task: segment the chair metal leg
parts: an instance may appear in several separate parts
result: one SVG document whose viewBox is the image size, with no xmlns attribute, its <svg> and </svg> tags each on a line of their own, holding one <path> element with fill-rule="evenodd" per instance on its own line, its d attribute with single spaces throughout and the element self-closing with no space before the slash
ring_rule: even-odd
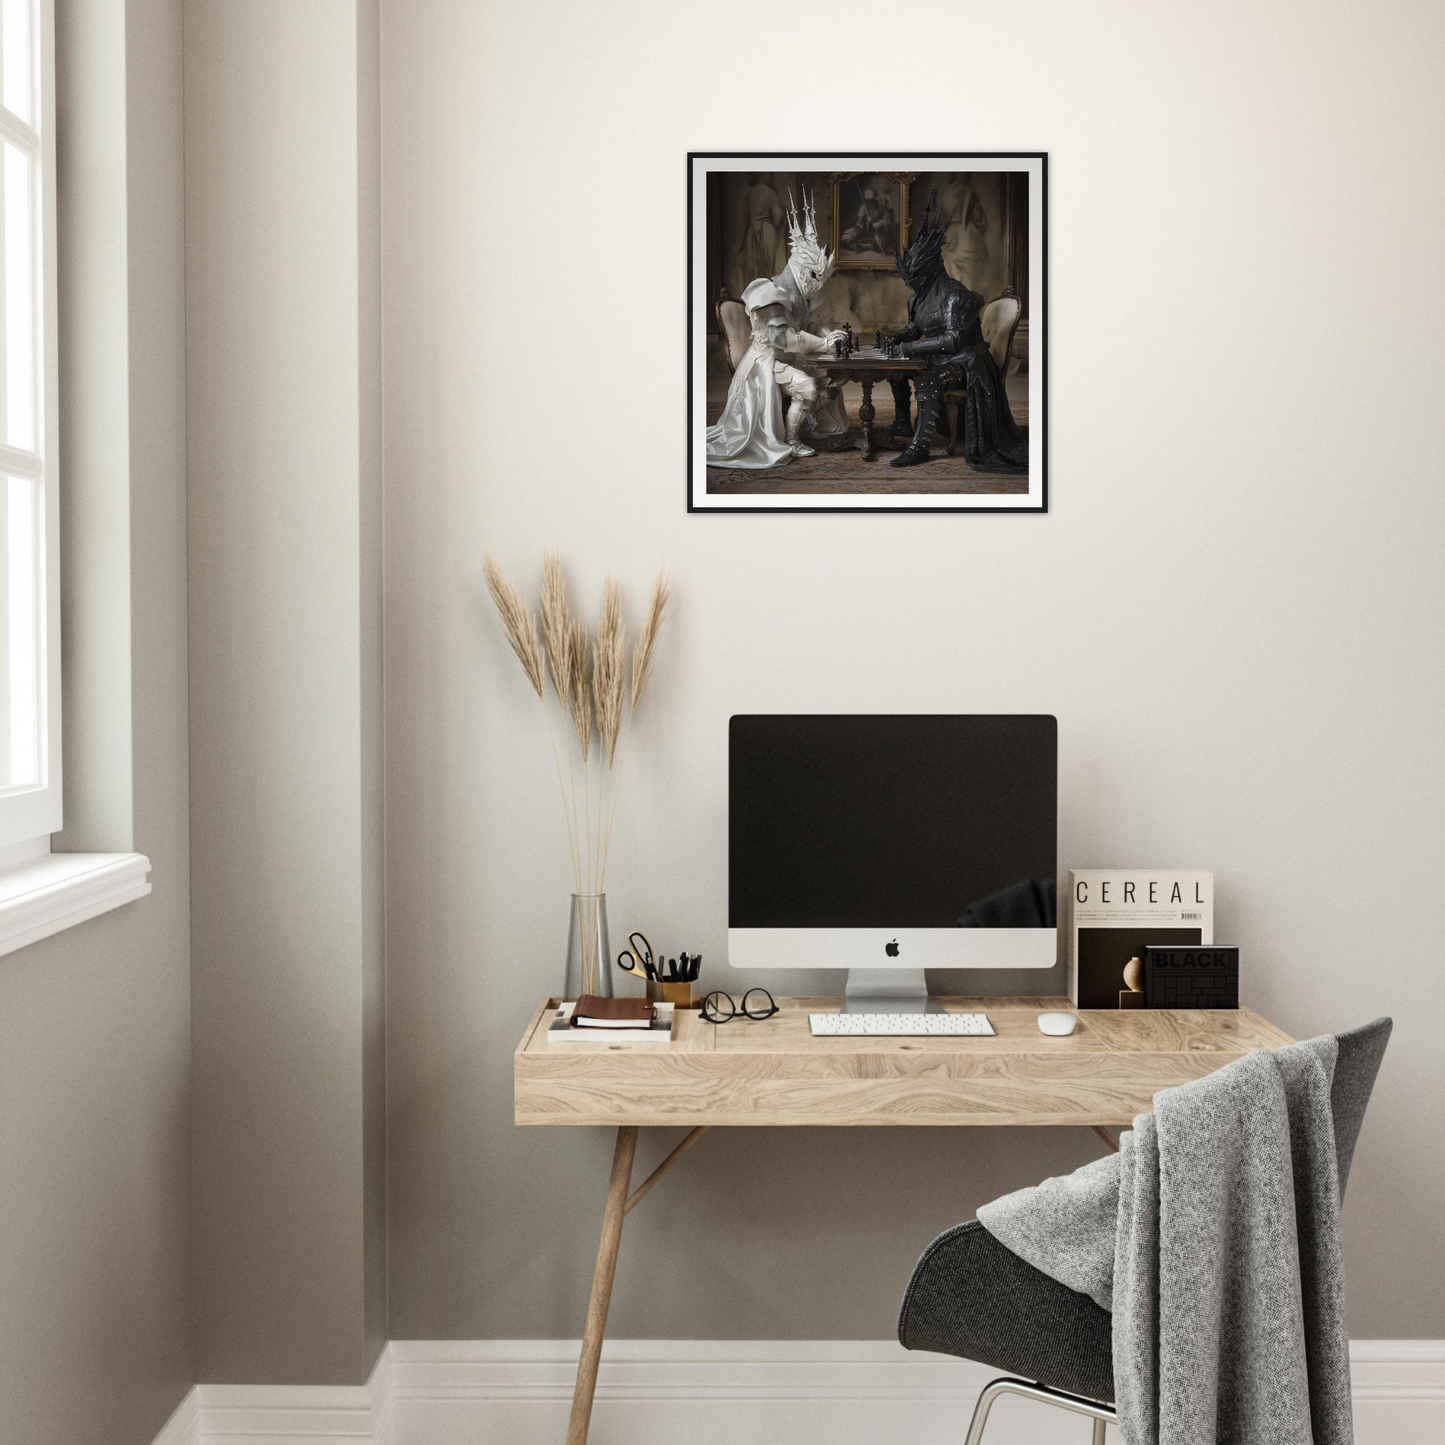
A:
<svg viewBox="0 0 1445 1445">
<path fill-rule="evenodd" d="M 1008 1382 L 996 1381 L 985 1387 L 976 1404 L 965 1445 L 978 1445 L 982 1439 L 989 1413 L 996 1398 L 1005 1391 L 1000 1387 Z"/>
<path fill-rule="evenodd" d="M 1117 1421 L 1117 1413 L 1112 1406 L 1016 1378 L 1003 1377 L 992 1382 L 981 1391 L 964 1445 L 980 1445 L 991 1407 L 1002 1394 L 1014 1394 L 1087 1416 L 1094 1421 L 1093 1445 L 1103 1445 L 1107 1423 Z"/>
</svg>

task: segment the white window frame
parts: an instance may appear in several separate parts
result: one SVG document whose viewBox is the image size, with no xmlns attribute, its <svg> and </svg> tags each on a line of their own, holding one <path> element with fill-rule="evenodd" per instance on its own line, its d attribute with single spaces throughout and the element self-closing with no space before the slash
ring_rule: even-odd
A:
<svg viewBox="0 0 1445 1445">
<path fill-rule="evenodd" d="M 53 0 L 31 0 L 31 109 L 39 123 L 34 128 L 0 104 L 0 138 L 30 156 L 33 276 L 36 324 L 32 343 L 36 350 L 34 373 L 37 380 L 36 453 L 32 454 L 0 442 L 0 475 L 26 476 L 36 481 L 44 546 L 37 550 L 39 651 L 44 673 L 39 691 L 39 779 L 37 784 L 0 792 L 0 862 L 49 853 L 51 834 L 60 830 L 63 820 L 61 707 L 59 520 L 58 476 L 57 333 L 54 33 Z"/>
<path fill-rule="evenodd" d="M 29 0 L 31 31 L 31 112 L 38 122 L 33 127 L 4 107 L 0 88 L 0 137 L 31 155 L 31 168 L 35 315 L 37 452 L 33 455 L 0 442 L 0 474 L 34 477 L 39 495 L 37 515 L 44 530 L 44 547 L 37 548 L 39 633 L 37 650 L 45 672 L 39 692 L 39 784 L 0 792 L 0 954 L 6 954 L 151 893 L 149 859 L 138 853 L 52 853 L 51 837 L 63 824 L 61 712 L 58 360 L 57 222 L 55 112 L 54 0 Z"/>
</svg>

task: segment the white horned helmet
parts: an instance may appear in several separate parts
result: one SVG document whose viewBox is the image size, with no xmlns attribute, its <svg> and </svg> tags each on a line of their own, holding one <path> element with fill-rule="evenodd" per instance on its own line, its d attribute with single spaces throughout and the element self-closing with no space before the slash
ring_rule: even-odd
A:
<svg viewBox="0 0 1445 1445">
<path fill-rule="evenodd" d="M 821 246 L 817 238 L 815 209 L 804 190 L 804 212 L 801 226 L 790 189 L 789 196 L 789 252 L 788 266 L 805 299 L 817 294 L 833 273 L 835 257 Z"/>
</svg>

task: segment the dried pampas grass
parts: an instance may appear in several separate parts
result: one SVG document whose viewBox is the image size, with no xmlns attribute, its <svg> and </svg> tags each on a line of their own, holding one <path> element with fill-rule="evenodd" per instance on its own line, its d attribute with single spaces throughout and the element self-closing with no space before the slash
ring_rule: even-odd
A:
<svg viewBox="0 0 1445 1445">
<path fill-rule="evenodd" d="M 652 656 L 670 594 L 670 590 L 664 571 L 660 569 L 655 579 L 648 609 L 643 621 L 633 653 L 631 697 L 630 707 L 635 710 L 642 696 L 652 671 Z"/>
<path fill-rule="evenodd" d="M 575 619 L 569 619 L 569 668 L 568 707 L 585 766 L 589 755 L 593 725 L 591 686 L 592 660 L 588 637 L 581 623 Z"/>
<path fill-rule="evenodd" d="M 516 588 L 500 571 L 492 557 L 488 553 L 484 559 L 484 573 L 487 587 L 503 625 L 504 632 L 528 679 L 540 700 L 544 694 L 543 665 L 532 614 L 524 605 Z"/>
<path fill-rule="evenodd" d="M 569 605 L 560 557 L 554 549 L 543 555 L 540 603 L 541 640 L 534 616 L 489 554 L 483 559 L 486 583 L 508 641 L 544 709 L 567 820 L 576 893 L 601 892 L 632 719 L 652 674 L 654 653 L 670 593 L 665 574 L 659 569 L 631 654 L 631 686 L 627 680 L 627 635 L 619 583 L 610 575 L 605 581 L 595 642 Z M 565 723 L 562 736 L 568 763 L 564 779 L 546 698 L 547 677 Z M 594 784 L 589 773 L 596 739 L 597 775 Z M 573 756 L 573 738 L 582 769 L 580 784 Z M 593 819 L 591 792 L 595 785 L 597 812 Z"/>
<path fill-rule="evenodd" d="M 564 700 L 569 696 L 571 671 L 570 633 L 567 601 L 559 554 L 555 550 L 544 552 L 542 577 L 541 606 L 543 637 L 548 665 L 554 688 L 559 698 Z"/>
<path fill-rule="evenodd" d="M 598 734 L 609 768 L 613 764 L 623 718 L 625 689 L 625 653 L 621 618 L 620 591 L 616 579 L 609 577 L 605 583 L 603 605 L 594 652 L 593 687 Z"/>
</svg>

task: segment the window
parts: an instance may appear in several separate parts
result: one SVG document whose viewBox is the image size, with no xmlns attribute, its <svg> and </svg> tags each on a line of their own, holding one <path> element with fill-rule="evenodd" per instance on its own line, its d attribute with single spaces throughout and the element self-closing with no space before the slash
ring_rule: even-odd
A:
<svg viewBox="0 0 1445 1445">
<path fill-rule="evenodd" d="M 53 0 L 0 0 L 0 956 L 150 894 L 149 860 L 139 853 L 51 853 L 51 835 L 61 829 L 60 672 L 56 353 L 56 206 L 54 120 Z"/>
<path fill-rule="evenodd" d="M 58 531 L 56 481 L 54 163 L 50 0 L 0 0 L 0 848 L 48 852 L 48 835 L 61 827 Z"/>
</svg>

